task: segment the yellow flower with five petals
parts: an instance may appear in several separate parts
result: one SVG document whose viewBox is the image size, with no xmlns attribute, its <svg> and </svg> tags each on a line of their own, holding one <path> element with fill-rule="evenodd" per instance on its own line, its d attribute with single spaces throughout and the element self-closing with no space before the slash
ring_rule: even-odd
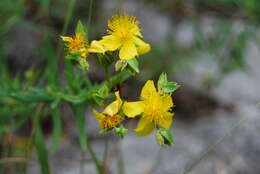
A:
<svg viewBox="0 0 260 174">
<path fill-rule="evenodd" d="M 139 26 L 139 22 L 134 16 L 130 16 L 126 14 L 117 14 L 112 16 L 112 17 L 108 22 L 108 29 L 107 31 L 109 35 L 102 37 L 102 40 L 99 41 L 99 44 L 103 45 L 106 51 L 112 51 L 119 50 L 119 58 L 122 59 L 130 59 L 134 58 L 139 55 L 144 54 L 150 51 L 150 45 L 141 40 L 142 36 Z"/>
<path fill-rule="evenodd" d="M 129 118 L 133 118 L 138 115 L 142 114 L 141 118 L 138 123 L 137 127 L 135 130 L 138 136 L 145 136 L 151 133 L 155 127 L 159 126 L 158 125 L 167 129 L 171 126 L 172 122 L 172 118 L 174 114 L 168 111 L 174 106 L 172 100 L 172 99 L 170 94 L 165 94 L 165 93 L 161 91 L 157 91 L 154 85 L 154 81 L 148 80 L 144 86 L 141 92 L 141 96 L 142 100 L 141 101 L 133 102 L 125 102 L 122 108 L 125 115 L 129 117 Z"/>
<path fill-rule="evenodd" d="M 94 108 L 93 113 L 97 120 L 101 128 L 107 130 L 111 129 L 115 127 L 120 123 L 121 119 L 119 112 L 123 103 L 120 97 L 119 92 L 117 92 L 115 93 L 116 97 L 116 100 L 107 106 L 102 113 L 97 112 Z"/>
</svg>

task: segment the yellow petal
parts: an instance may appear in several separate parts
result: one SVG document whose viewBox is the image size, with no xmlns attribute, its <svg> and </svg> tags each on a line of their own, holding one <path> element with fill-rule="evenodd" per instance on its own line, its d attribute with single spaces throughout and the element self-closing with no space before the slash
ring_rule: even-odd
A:
<svg viewBox="0 0 260 174">
<path fill-rule="evenodd" d="M 74 40 L 70 37 L 60 36 L 63 41 L 68 42 L 72 42 Z"/>
<path fill-rule="evenodd" d="M 136 102 L 125 102 L 122 108 L 125 115 L 131 118 L 132 118 L 142 113 L 144 109 L 144 105 L 143 101 L 140 101 Z"/>
<path fill-rule="evenodd" d="M 172 120 L 172 116 L 175 114 L 168 112 L 166 112 L 164 116 L 164 119 L 159 120 L 157 123 L 158 125 L 163 127 L 167 129 L 169 129 L 171 127 L 173 119 Z"/>
<path fill-rule="evenodd" d="M 174 106 L 173 104 L 171 95 L 165 94 L 166 95 L 162 96 L 162 108 L 164 112 L 168 111 L 170 108 Z"/>
<path fill-rule="evenodd" d="M 156 93 L 156 89 L 154 85 L 154 82 L 152 80 L 148 80 L 142 89 L 141 93 L 141 97 L 144 99 L 145 99 L 149 98 L 152 94 Z"/>
<path fill-rule="evenodd" d="M 113 35 L 106 35 L 108 36 L 104 36 L 100 42 L 102 43 L 100 44 L 103 44 L 105 50 L 109 51 L 113 51 L 119 48 L 120 46 L 121 48 L 122 43 L 119 38 Z"/>
<path fill-rule="evenodd" d="M 118 101 L 119 107 L 120 108 L 123 102 L 122 101 L 118 90 L 116 93 L 115 91 L 116 100 Z"/>
<path fill-rule="evenodd" d="M 83 48 L 79 50 L 81 54 L 82 59 L 83 58 L 87 58 L 89 54 L 89 50 L 87 48 Z"/>
<path fill-rule="evenodd" d="M 124 43 L 119 52 L 119 58 L 122 59 L 127 59 L 125 60 L 131 59 L 138 55 L 136 47 L 133 42 L 129 41 L 128 41 Z"/>
<path fill-rule="evenodd" d="M 104 53 L 105 51 L 105 49 L 101 41 L 99 41 L 93 40 L 91 43 L 89 48 L 88 49 L 89 52 L 94 53 Z"/>
<path fill-rule="evenodd" d="M 143 117 L 139 120 L 136 130 L 135 128 L 135 130 L 138 136 L 145 136 L 149 134 L 153 131 L 154 127 L 155 127 L 153 123 Z"/>
<path fill-rule="evenodd" d="M 106 117 L 104 115 L 98 112 L 94 109 L 92 110 L 94 111 L 92 111 L 98 122 L 101 127 L 102 127 L 102 120 Z"/>
<path fill-rule="evenodd" d="M 110 116 L 117 114 L 122 104 L 122 101 L 119 95 L 119 92 L 117 92 L 115 93 L 116 97 L 116 101 L 113 102 L 107 106 L 103 112 L 105 114 L 112 115 Z"/>
<path fill-rule="evenodd" d="M 146 43 L 140 39 L 136 37 L 134 39 L 135 45 L 136 43 L 138 55 L 141 55 L 146 53 L 150 51 L 151 47 L 150 48 L 150 44 Z"/>
</svg>

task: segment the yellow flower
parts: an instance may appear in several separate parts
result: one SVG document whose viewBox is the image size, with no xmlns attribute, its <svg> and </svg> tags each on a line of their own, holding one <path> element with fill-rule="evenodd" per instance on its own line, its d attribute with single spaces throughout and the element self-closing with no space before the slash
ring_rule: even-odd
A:
<svg viewBox="0 0 260 174">
<path fill-rule="evenodd" d="M 95 40 L 91 42 L 90 47 L 87 46 L 87 42 L 85 37 L 80 33 L 75 33 L 77 34 L 73 37 L 69 37 L 61 36 L 61 39 L 67 43 L 67 45 L 66 45 L 69 51 L 70 54 L 72 51 L 76 51 L 80 52 L 82 58 L 88 58 L 86 57 L 90 54 L 88 53 L 104 53 L 105 51 L 102 45 L 98 44 L 98 41 L 95 41 Z"/>
<path fill-rule="evenodd" d="M 115 127 L 120 123 L 121 119 L 120 115 L 118 113 L 121 107 L 123 102 L 122 101 L 119 95 L 119 92 L 116 92 L 115 94 L 116 96 L 116 100 L 106 107 L 104 111 L 101 113 L 97 112 L 94 108 L 93 113 L 94 114 L 99 124 L 102 129 L 110 129 Z"/>
<path fill-rule="evenodd" d="M 119 49 L 119 58 L 122 59 L 131 59 L 137 56 L 145 53 L 149 51 L 150 51 L 150 45 L 139 39 L 143 37 L 138 26 L 139 22 L 134 16 L 130 16 L 126 14 L 117 14 L 112 16 L 112 17 L 108 22 L 108 30 L 107 30 L 109 35 L 103 37 L 101 41 L 100 42 L 104 47 L 106 51 L 113 51 Z"/>
<path fill-rule="evenodd" d="M 145 136 L 151 133 L 156 126 L 158 125 L 167 129 L 171 126 L 172 122 L 172 117 L 174 114 L 169 112 L 170 108 L 174 106 L 172 100 L 171 96 L 170 94 L 166 94 L 161 91 L 157 91 L 154 85 L 154 81 L 148 80 L 144 86 L 141 92 L 141 98 L 143 99 L 142 101 L 132 102 L 125 102 L 123 106 L 123 111 L 128 117 L 133 118 L 138 115 L 142 114 L 142 116 L 135 130 L 138 136 Z"/>
</svg>

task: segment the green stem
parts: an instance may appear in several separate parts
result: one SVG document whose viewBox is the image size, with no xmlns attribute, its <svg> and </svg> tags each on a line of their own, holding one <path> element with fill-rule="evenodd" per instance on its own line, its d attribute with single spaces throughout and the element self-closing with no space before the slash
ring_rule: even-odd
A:
<svg viewBox="0 0 260 174">
<path fill-rule="evenodd" d="M 109 139 L 110 138 L 106 138 L 105 141 L 104 151 L 103 158 L 103 167 L 105 170 L 106 166 L 106 163 L 108 155 L 109 140 Z"/>
<path fill-rule="evenodd" d="M 68 29 L 68 26 L 71 20 L 73 12 L 73 8 L 74 10 L 76 0 L 70 0 L 69 2 L 67 14 L 65 18 L 64 24 L 63 27 L 61 34 L 62 35 L 64 35 Z M 59 58 L 61 55 L 62 51 L 62 47 L 61 40 L 60 40 L 58 48 L 58 52 L 57 57 Z"/>
<path fill-rule="evenodd" d="M 88 145 L 88 149 L 90 153 L 91 157 L 93 160 L 95 164 L 96 168 L 98 172 L 98 174 L 104 174 L 104 170 L 102 166 L 98 160 L 96 155 L 92 148 L 91 147 L 89 143 Z"/>
<path fill-rule="evenodd" d="M 93 0 L 90 0 L 89 5 L 89 9 L 88 18 L 88 22 L 87 27 L 88 25 L 88 30 L 90 29 L 92 14 L 93 4 Z"/>
<path fill-rule="evenodd" d="M 209 148 L 193 162 L 189 167 L 184 170 L 183 174 L 186 174 L 190 172 L 191 170 L 192 169 L 198 165 L 206 155 L 215 149 L 224 139 L 224 138 L 228 136 L 237 128 L 245 121 L 249 118 L 247 117 L 242 117 L 239 121 L 234 124 L 230 129 L 226 131 L 224 135 L 221 137 L 214 143 L 208 147 Z"/>
<path fill-rule="evenodd" d="M 121 140 L 120 139 L 118 143 L 117 144 L 118 150 L 118 154 L 117 158 L 119 159 L 117 159 L 118 171 L 119 174 L 125 174 L 125 167 L 123 158 L 122 147 Z"/>
</svg>

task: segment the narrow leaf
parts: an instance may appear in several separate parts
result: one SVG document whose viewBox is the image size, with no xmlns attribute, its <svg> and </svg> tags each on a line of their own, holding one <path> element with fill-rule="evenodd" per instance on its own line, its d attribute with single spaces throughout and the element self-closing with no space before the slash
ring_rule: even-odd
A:
<svg viewBox="0 0 260 174">
<path fill-rule="evenodd" d="M 138 62 L 136 58 L 132 58 L 134 59 L 127 60 L 129 66 L 137 73 L 141 72 L 139 70 L 139 66 Z"/>
<path fill-rule="evenodd" d="M 79 136 L 79 140 L 81 148 L 85 153 L 87 149 L 87 138 L 86 134 L 85 119 L 85 109 L 86 109 L 84 105 L 80 104 L 82 105 L 75 105 L 73 106 L 73 110 L 75 115 L 76 123 L 77 129 L 78 127 Z"/>
<path fill-rule="evenodd" d="M 51 152 L 54 153 L 56 150 L 60 142 L 61 133 L 62 129 L 62 123 L 59 107 L 57 107 L 52 111 L 53 127 L 53 140 L 51 148 Z"/>
<path fill-rule="evenodd" d="M 35 134 L 35 144 L 38 156 L 38 160 L 41 166 L 41 173 L 44 174 L 50 174 L 50 171 L 48 161 L 48 154 L 46 149 L 45 146 L 44 138 L 42 132 L 38 118 L 36 121 Z"/>
</svg>

